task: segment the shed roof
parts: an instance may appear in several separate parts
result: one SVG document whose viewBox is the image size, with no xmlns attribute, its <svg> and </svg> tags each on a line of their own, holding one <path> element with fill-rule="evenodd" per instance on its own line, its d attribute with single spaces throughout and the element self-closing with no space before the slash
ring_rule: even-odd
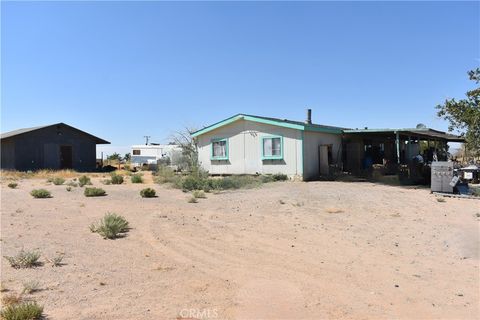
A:
<svg viewBox="0 0 480 320">
<path fill-rule="evenodd" d="M 367 133 L 376 134 L 395 134 L 397 133 L 407 135 L 413 135 L 418 136 L 423 138 L 440 139 L 445 140 L 451 142 L 463 142 L 466 140 L 460 136 L 447 133 L 442 131 L 436 130 L 429 128 L 396 128 L 398 129 L 390 128 L 386 128 L 384 129 L 348 129 L 344 130 L 344 133 L 349 134 L 369 134 Z"/>
<path fill-rule="evenodd" d="M 284 127 L 306 131 L 313 131 L 329 133 L 340 134 L 342 133 L 343 128 L 339 127 L 329 126 L 317 124 L 308 124 L 304 122 L 291 120 L 259 116 L 254 115 L 242 114 L 238 114 L 218 122 L 199 130 L 192 133 L 192 137 L 196 137 L 236 121 L 240 120 L 244 120 L 268 124 L 276 126 Z"/>
<path fill-rule="evenodd" d="M 96 144 L 109 144 L 111 143 L 107 141 L 95 136 L 76 128 L 68 125 L 64 123 L 58 123 L 54 124 L 27 128 L 23 128 L 7 132 L 1 134 L 1 139 L 11 138 L 12 137 L 27 133 L 46 128 L 54 126 L 64 126 L 79 132 L 95 140 Z"/>
</svg>

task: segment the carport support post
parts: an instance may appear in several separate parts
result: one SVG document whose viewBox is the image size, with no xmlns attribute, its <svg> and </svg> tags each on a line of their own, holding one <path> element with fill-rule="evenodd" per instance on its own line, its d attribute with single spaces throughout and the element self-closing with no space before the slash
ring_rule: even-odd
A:
<svg viewBox="0 0 480 320">
<path fill-rule="evenodd" d="M 396 136 L 396 147 L 397 159 L 397 163 L 400 164 L 400 141 L 399 132 L 397 131 L 395 132 Z"/>
</svg>

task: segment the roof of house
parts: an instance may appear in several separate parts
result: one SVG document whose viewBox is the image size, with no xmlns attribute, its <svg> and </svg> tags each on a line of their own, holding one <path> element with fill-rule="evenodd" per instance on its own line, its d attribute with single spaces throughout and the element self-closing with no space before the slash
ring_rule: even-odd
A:
<svg viewBox="0 0 480 320">
<path fill-rule="evenodd" d="M 95 136 L 83 131 L 76 128 L 68 125 L 64 123 L 57 123 L 55 124 L 26 128 L 19 129 L 8 132 L 3 133 L 1 134 L 1 138 L 2 140 L 8 138 L 35 131 L 38 130 L 54 126 L 64 126 L 79 132 L 83 134 L 88 136 L 94 140 L 95 140 L 96 144 L 109 144 L 111 143 L 107 141 Z"/>
<path fill-rule="evenodd" d="M 463 137 L 451 134 L 441 131 L 425 127 L 421 128 L 399 128 L 369 129 L 345 129 L 343 133 L 350 134 L 366 134 L 370 133 L 375 134 L 395 134 L 398 132 L 399 134 L 416 136 L 424 138 L 440 139 L 452 142 L 464 142 L 465 140 Z"/>
<path fill-rule="evenodd" d="M 304 122 L 291 120 L 259 116 L 253 115 L 242 114 L 238 114 L 218 122 L 199 130 L 192 133 L 192 137 L 196 137 L 236 121 L 240 120 L 244 120 L 268 124 L 276 126 L 284 127 L 306 131 L 313 131 L 329 133 L 340 134 L 342 133 L 344 128 L 317 124 L 309 124 Z"/>
</svg>

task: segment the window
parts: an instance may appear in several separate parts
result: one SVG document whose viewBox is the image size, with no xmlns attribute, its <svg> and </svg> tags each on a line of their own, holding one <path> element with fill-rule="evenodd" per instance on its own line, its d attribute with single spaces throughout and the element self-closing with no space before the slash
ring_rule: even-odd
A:
<svg viewBox="0 0 480 320">
<path fill-rule="evenodd" d="M 275 159 L 283 159 L 283 137 L 279 136 L 274 136 L 270 137 L 263 137 L 262 140 L 262 160 Z"/>
<path fill-rule="evenodd" d="M 133 155 L 140 155 L 141 154 L 141 150 L 135 149 L 133 151 Z"/>
<path fill-rule="evenodd" d="M 228 140 L 226 139 L 214 139 L 212 140 L 211 159 L 214 160 L 228 160 Z"/>
</svg>

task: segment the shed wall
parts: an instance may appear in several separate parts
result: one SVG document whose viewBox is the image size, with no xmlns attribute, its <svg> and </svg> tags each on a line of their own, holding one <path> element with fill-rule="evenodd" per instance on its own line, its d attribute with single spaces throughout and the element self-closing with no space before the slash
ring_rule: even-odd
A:
<svg viewBox="0 0 480 320">
<path fill-rule="evenodd" d="M 96 166 L 96 141 L 78 131 L 62 126 L 58 127 L 52 126 L 8 138 L 2 140 L 2 153 L 4 144 L 14 144 L 14 155 L 13 160 L 10 156 L 5 158 L 6 165 L 13 161 L 15 169 L 19 170 L 54 169 L 60 169 L 60 146 L 72 146 L 72 168 L 78 170 L 93 170 Z M 2 155 L 2 168 L 7 168 L 4 164 Z"/>
</svg>

